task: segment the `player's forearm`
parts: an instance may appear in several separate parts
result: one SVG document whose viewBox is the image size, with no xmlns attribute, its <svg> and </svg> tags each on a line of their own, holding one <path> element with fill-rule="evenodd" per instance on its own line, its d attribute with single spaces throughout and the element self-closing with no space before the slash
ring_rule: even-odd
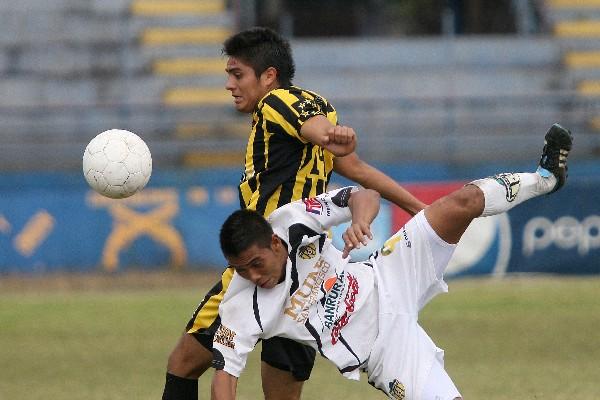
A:
<svg viewBox="0 0 600 400">
<path fill-rule="evenodd" d="M 375 175 L 381 174 L 382 175 L 372 180 L 372 184 L 369 186 L 369 179 L 364 186 L 370 188 L 379 192 L 383 198 L 397 205 L 411 215 L 415 215 L 427 205 L 419 200 L 395 181 L 386 175 L 379 171 L 375 171 Z"/>
<path fill-rule="evenodd" d="M 334 170 L 341 175 L 361 185 L 361 186 L 375 190 L 380 193 L 383 198 L 392 202 L 413 216 L 427 206 L 400 185 L 396 181 L 377 169 L 363 161 L 354 153 L 351 154 L 342 158 L 336 158 L 334 162 Z"/>
<path fill-rule="evenodd" d="M 211 400 L 235 400 L 237 383 L 237 378 L 222 370 L 216 370 L 213 378 L 211 388 Z"/>
<path fill-rule="evenodd" d="M 352 216 L 352 222 L 369 226 L 378 214 L 380 206 L 380 195 L 376 190 L 363 189 L 351 194 L 349 205 Z"/>
</svg>

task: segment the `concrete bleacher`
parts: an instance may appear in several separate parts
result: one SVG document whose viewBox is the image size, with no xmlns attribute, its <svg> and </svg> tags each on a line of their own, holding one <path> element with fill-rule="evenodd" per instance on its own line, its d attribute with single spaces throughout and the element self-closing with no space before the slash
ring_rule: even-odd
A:
<svg viewBox="0 0 600 400">
<path fill-rule="evenodd" d="M 118 126 L 141 134 L 149 143 L 156 163 L 165 167 L 221 164 L 240 165 L 250 124 L 249 117 L 235 112 L 228 92 L 224 90 L 224 60 L 220 55 L 221 42 L 234 27 L 234 18 L 221 0 L 47 0 L 0 3 L 0 142 L 0 170 L 47 169 L 78 169 L 85 144 L 98 132 Z M 441 38 L 384 38 L 291 40 L 298 72 L 294 83 L 318 92 L 332 101 L 340 116 L 340 122 L 354 127 L 359 135 L 359 153 L 373 162 L 430 160 L 454 163 L 480 162 L 492 158 L 500 160 L 522 160 L 538 154 L 541 134 L 553 121 L 561 121 L 578 133 L 578 157 L 594 157 L 600 144 L 592 128 L 599 102 L 594 96 L 584 96 L 567 83 L 593 79 L 598 70 L 596 54 L 567 53 L 564 40 L 553 37 L 487 37 Z"/>
<path fill-rule="evenodd" d="M 563 52 L 562 58 L 564 67 L 563 88 L 576 91 L 576 96 L 591 101 L 600 99 L 600 0 L 547 0 L 547 11 L 550 22 L 553 27 L 553 33 Z M 600 133 L 600 109 L 596 108 L 587 115 L 587 126 L 593 131 Z"/>
</svg>

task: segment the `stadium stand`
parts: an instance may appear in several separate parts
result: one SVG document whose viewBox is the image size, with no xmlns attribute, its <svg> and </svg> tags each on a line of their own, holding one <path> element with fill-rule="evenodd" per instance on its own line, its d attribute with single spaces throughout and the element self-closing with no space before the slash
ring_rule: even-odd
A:
<svg viewBox="0 0 600 400">
<path fill-rule="evenodd" d="M 567 79 L 565 85 L 577 91 L 577 96 L 596 98 L 600 97 L 600 44 L 598 40 L 600 36 L 600 1 L 596 0 L 550 0 L 548 4 L 549 13 L 554 27 L 554 34 L 563 45 L 564 57 L 564 63 Z M 590 128 L 596 132 L 600 132 L 600 112 L 592 116 L 588 121 Z"/>
<path fill-rule="evenodd" d="M 77 170 L 80 166 L 83 147 L 97 132 L 116 127 L 132 130 L 147 139 L 157 164 L 166 167 L 220 165 L 238 165 L 246 143 L 248 116 L 235 113 L 224 86 L 224 61 L 220 53 L 221 41 L 235 29 L 236 14 L 223 0 L 50 0 L 44 1 L 24 0 L 17 2 L 0 2 L 0 91 L 5 95 L 0 98 L 0 170 Z M 555 27 L 553 36 L 484 36 L 411 38 L 295 39 L 292 43 L 297 64 L 297 84 L 317 91 L 331 100 L 341 115 L 341 122 L 355 127 L 360 137 L 359 153 L 374 162 L 405 161 L 433 161 L 460 164 L 489 160 L 489 148 L 494 148 L 497 160 L 525 160 L 538 151 L 539 134 L 552 122 L 560 120 L 578 133 L 578 158 L 594 157 L 600 147 L 597 133 L 600 80 L 597 41 L 570 32 L 567 24 L 584 15 L 588 20 L 600 13 L 591 6 L 598 0 L 548 1 L 547 13 Z"/>
</svg>

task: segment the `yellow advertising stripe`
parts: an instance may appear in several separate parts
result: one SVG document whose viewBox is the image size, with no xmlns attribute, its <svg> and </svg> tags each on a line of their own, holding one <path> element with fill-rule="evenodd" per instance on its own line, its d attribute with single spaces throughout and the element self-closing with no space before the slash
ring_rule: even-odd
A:
<svg viewBox="0 0 600 400">
<path fill-rule="evenodd" d="M 578 52 L 571 52 L 566 54 L 564 62 L 568 67 L 577 69 L 578 68 L 596 68 L 600 67 L 600 51 L 582 51 Z"/>
<path fill-rule="evenodd" d="M 10 224 L 2 214 L 0 214 L 0 232 L 5 233 L 9 233 L 11 229 L 11 225 Z"/>
<path fill-rule="evenodd" d="M 555 25 L 555 35 L 562 37 L 600 37 L 600 20 L 589 20 L 585 21 L 566 21 L 560 22 Z"/>
<path fill-rule="evenodd" d="M 153 73 L 161 75 L 191 75 L 214 74 L 225 74 L 225 60 L 219 57 L 190 57 L 188 58 L 177 58 L 156 60 L 153 64 Z"/>
<path fill-rule="evenodd" d="M 26 224 L 22 231 L 14 238 L 14 246 L 17 251 L 24 256 L 31 256 L 36 249 L 42 244 L 54 228 L 55 222 L 54 218 L 45 210 L 41 210 L 32 217 Z"/>
<path fill-rule="evenodd" d="M 171 106 L 186 106 L 209 105 L 221 105 L 233 103 L 233 100 L 230 93 L 223 88 L 186 87 L 175 87 L 166 90 L 163 94 L 163 104 Z"/>
<path fill-rule="evenodd" d="M 133 15 L 144 16 L 157 16 L 180 15 L 203 15 L 220 13 L 225 10 L 224 0 L 140 0 L 136 0 L 131 5 L 130 10 Z"/>
<path fill-rule="evenodd" d="M 248 122 L 229 122 L 220 124 L 195 122 L 178 123 L 175 129 L 175 135 L 180 138 L 191 138 L 198 137 L 217 136 L 222 137 L 223 135 L 245 137 L 249 134 L 251 127 Z"/>
<path fill-rule="evenodd" d="M 547 0 L 546 3 L 547 7 L 554 8 L 562 8 L 566 9 L 579 8 L 591 8 L 600 7 L 600 0 Z"/>
<path fill-rule="evenodd" d="M 141 41 L 143 45 L 152 46 L 187 44 L 193 45 L 200 44 L 220 44 L 232 33 L 229 29 L 218 27 L 164 27 L 158 27 L 156 28 L 148 28 L 144 30 L 141 36 Z"/>
<path fill-rule="evenodd" d="M 578 94 L 586 96 L 600 96 L 600 80 L 584 80 L 578 84 L 577 89 Z"/>
<path fill-rule="evenodd" d="M 600 131 L 600 116 L 595 116 L 597 117 L 593 117 L 589 122 L 590 127 L 595 130 L 598 131 Z"/>
</svg>

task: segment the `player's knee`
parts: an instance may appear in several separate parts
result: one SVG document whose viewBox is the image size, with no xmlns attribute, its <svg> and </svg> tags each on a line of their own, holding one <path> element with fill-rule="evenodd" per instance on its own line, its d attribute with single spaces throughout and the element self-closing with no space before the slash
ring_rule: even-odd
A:
<svg viewBox="0 0 600 400">
<path fill-rule="evenodd" d="M 485 203 L 485 199 L 482 191 L 476 185 L 466 185 L 466 186 L 448 196 L 447 198 L 448 202 L 448 207 L 452 208 L 456 212 L 469 218 L 475 218 L 481 215 L 483 211 Z"/>
</svg>

